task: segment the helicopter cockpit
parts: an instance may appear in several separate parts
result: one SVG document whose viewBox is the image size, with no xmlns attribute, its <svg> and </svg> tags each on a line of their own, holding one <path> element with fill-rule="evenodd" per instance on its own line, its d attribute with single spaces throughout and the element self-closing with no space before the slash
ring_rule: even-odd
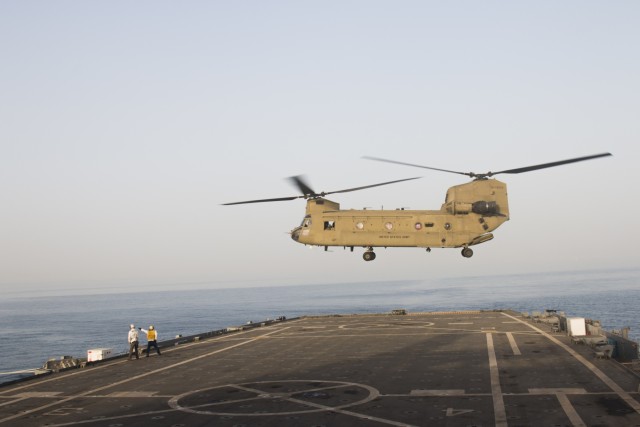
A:
<svg viewBox="0 0 640 427">
<path fill-rule="evenodd" d="M 308 234 L 312 223 L 312 220 L 310 215 L 306 215 L 303 219 L 300 225 L 292 230 L 291 233 L 291 237 L 295 242 L 299 241 L 300 235 L 304 235 Z"/>
</svg>

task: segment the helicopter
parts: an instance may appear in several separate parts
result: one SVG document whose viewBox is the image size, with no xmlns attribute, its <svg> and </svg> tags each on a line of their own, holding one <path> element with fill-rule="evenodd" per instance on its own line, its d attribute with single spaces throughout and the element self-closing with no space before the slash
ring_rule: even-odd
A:
<svg viewBox="0 0 640 427">
<path fill-rule="evenodd" d="M 438 210 L 370 210 L 340 209 L 340 204 L 324 197 L 329 194 L 342 193 L 418 179 L 418 177 L 402 179 L 330 192 L 315 192 L 300 175 L 288 178 L 303 195 L 227 203 L 223 205 L 286 201 L 302 198 L 307 199 L 305 215 L 300 225 L 290 231 L 291 238 L 298 243 L 315 246 L 323 246 L 326 252 L 330 246 L 341 246 L 353 252 L 355 247 L 365 247 L 364 261 L 373 261 L 376 257 L 374 247 L 418 247 L 430 252 L 432 248 L 461 248 L 461 255 L 467 259 L 473 256 L 472 246 L 487 242 L 494 238 L 493 231 L 510 219 L 506 184 L 492 177 L 499 174 L 516 174 L 609 156 L 611 152 L 524 167 L 484 173 L 462 172 L 367 156 L 366 159 L 468 176 L 473 181 L 448 188 L 444 202 Z"/>
</svg>

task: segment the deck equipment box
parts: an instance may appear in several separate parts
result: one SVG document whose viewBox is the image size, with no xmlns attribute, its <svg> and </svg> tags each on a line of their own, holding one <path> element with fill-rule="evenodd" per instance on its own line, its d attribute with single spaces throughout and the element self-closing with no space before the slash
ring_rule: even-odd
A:
<svg viewBox="0 0 640 427">
<path fill-rule="evenodd" d="M 575 318 L 567 318 L 567 329 L 570 336 L 586 336 L 586 325 L 585 318 L 573 317 Z"/>
<path fill-rule="evenodd" d="M 110 348 L 98 348 L 94 349 L 89 349 L 87 352 L 87 361 L 89 362 L 101 360 L 111 357 L 112 353 L 112 349 Z"/>
</svg>

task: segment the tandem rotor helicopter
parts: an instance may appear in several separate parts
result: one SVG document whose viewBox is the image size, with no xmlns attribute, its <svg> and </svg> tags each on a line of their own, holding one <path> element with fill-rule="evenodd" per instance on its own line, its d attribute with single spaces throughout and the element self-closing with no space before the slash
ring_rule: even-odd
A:
<svg viewBox="0 0 640 427">
<path fill-rule="evenodd" d="M 292 239 L 301 244 L 324 247 L 326 252 L 329 246 L 342 246 L 353 251 L 355 246 L 365 248 L 363 259 L 370 262 L 376 258 L 374 247 L 418 247 L 430 252 L 432 248 L 461 248 L 462 257 L 469 258 L 474 254 L 470 247 L 494 239 L 492 232 L 509 219 L 508 201 L 506 184 L 493 178 L 496 174 L 516 174 L 609 156 L 611 152 L 592 155 L 496 172 L 479 173 L 454 171 L 373 157 L 364 157 L 367 159 L 469 176 L 473 181 L 451 187 L 447 191 L 445 201 L 439 210 L 341 210 L 339 203 L 326 199 L 326 195 L 354 191 L 417 179 L 409 178 L 335 191 L 317 193 L 299 176 L 289 177 L 291 181 L 303 195 L 228 203 L 224 205 L 285 201 L 303 198 L 307 200 L 305 215 L 301 224 L 290 232 Z"/>
</svg>

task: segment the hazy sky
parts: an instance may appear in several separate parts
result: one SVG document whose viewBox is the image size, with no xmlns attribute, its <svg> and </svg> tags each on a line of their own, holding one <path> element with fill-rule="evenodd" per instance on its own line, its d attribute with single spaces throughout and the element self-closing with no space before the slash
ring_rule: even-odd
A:
<svg viewBox="0 0 640 427">
<path fill-rule="evenodd" d="M 562 270 L 638 267 L 640 196 L 640 3 L 636 1 L 432 2 L 359 1 L 135 1 L 0 1 L 0 198 L 0 291 L 38 287 L 178 285 L 197 283 L 228 285 L 298 284 L 487 275 Z M 331 197 L 344 207 L 439 209 L 448 186 L 466 182 L 466 177 L 363 160 L 364 154 L 448 169 L 480 172 L 512 168 L 609 151 L 612 157 L 524 174 L 499 176 L 509 185 L 511 220 L 496 231 L 494 240 L 474 248 L 474 258 L 462 259 L 459 249 L 378 249 L 375 262 L 363 262 L 361 248 L 352 253 L 339 248 L 325 252 L 294 243 L 287 234 L 304 217 L 304 200 L 257 205 L 220 206 L 227 202 L 298 194 L 283 178 L 304 173 L 316 191 L 327 191 L 416 176 L 421 180 Z"/>
</svg>

